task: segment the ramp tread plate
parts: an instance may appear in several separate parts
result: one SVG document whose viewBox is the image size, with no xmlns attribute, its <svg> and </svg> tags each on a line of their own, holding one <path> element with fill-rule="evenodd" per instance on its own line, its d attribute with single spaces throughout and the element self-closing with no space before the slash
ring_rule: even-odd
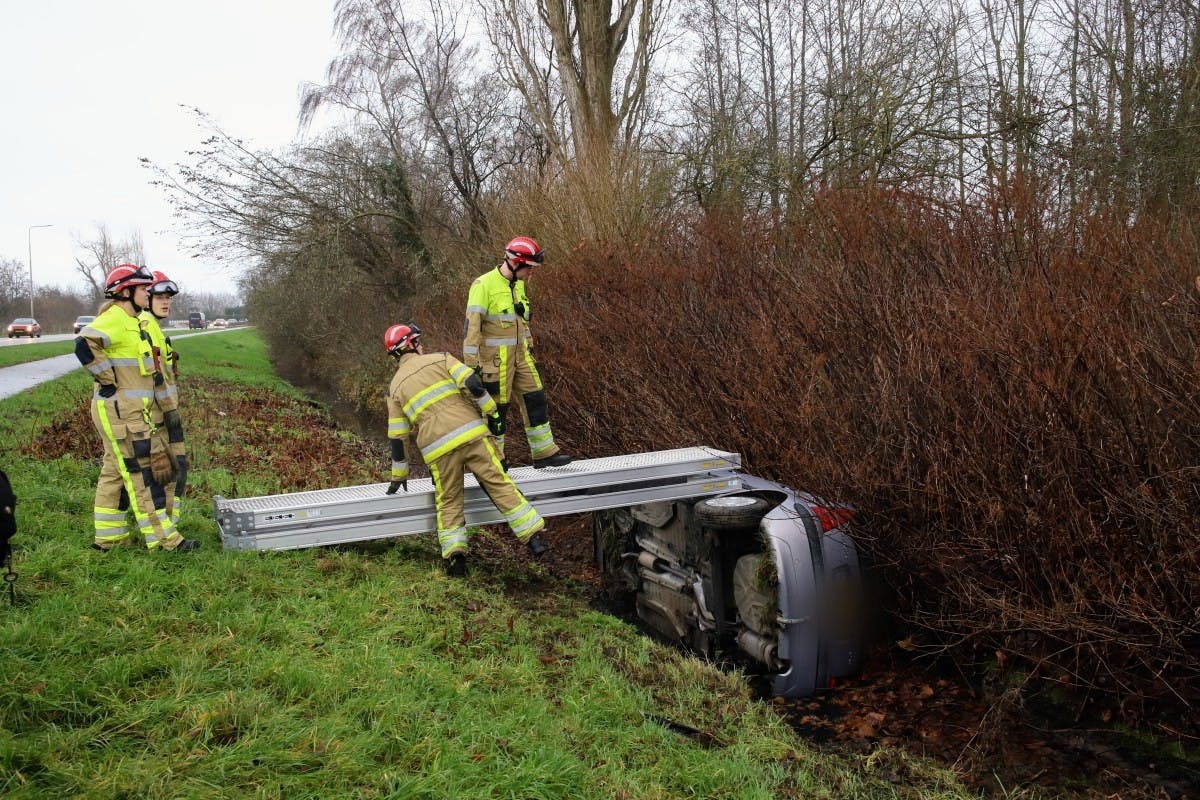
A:
<svg viewBox="0 0 1200 800">
<path fill-rule="evenodd" d="M 432 532 L 436 526 L 433 508 L 425 508 L 405 514 L 332 524 L 314 524 L 304 529 L 271 530 L 248 535 L 232 535 L 222 531 L 222 540 L 226 549 L 281 550 L 341 544 L 385 538 L 393 538 Z M 733 491 L 742 487 L 740 476 L 729 474 L 697 478 L 687 483 L 626 489 L 607 493 L 542 499 L 538 505 L 539 511 L 545 517 L 588 512 L 637 504 L 703 496 Z M 472 526 L 504 523 L 503 517 L 489 501 L 468 503 L 465 512 L 467 525 Z"/>
<path fill-rule="evenodd" d="M 575 461 L 565 466 L 536 470 L 531 467 L 513 468 L 509 474 L 526 494 L 553 489 L 542 489 L 541 484 L 559 484 L 564 489 L 592 485 L 591 479 L 617 472 L 632 472 L 628 480 L 641 480 L 641 470 L 677 466 L 685 469 L 695 462 L 698 469 L 728 469 L 740 466 L 740 456 L 706 447 L 692 447 Z M 382 483 L 245 498 L 219 498 L 215 503 L 218 516 L 224 513 L 269 512 L 284 509 L 310 509 L 315 507 L 377 499 L 383 494 L 387 484 Z M 432 482 L 426 477 L 409 480 L 409 495 L 434 492 Z M 466 474 L 464 490 L 481 492 L 472 474 Z"/>
</svg>

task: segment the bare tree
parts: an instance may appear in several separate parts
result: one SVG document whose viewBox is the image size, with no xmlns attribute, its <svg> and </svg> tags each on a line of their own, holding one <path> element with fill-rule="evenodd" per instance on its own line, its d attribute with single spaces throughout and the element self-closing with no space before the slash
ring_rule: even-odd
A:
<svg viewBox="0 0 1200 800">
<path fill-rule="evenodd" d="M 631 148 L 638 144 L 650 83 L 652 61 L 658 45 L 656 38 L 662 7 L 649 0 L 593 0 L 480 0 L 486 14 L 486 28 L 504 75 L 519 91 L 531 116 L 564 170 L 578 162 L 606 172 L 615 147 Z M 560 123 L 563 106 L 570 122 L 565 133 Z M 625 51 L 632 35 L 632 51 Z"/>
<path fill-rule="evenodd" d="M 489 228 L 483 195 L 493 174 L 519 161 L 531 137 L 513 134 L 522 128 L 522 115 L 513 113 L 508 88 L 493 74 L 480 69 L 477 48 L 466 43 L 467 24 L 460 8 L 445 0 L 429 0 L 420 9 L 399 0 L 339 0 L 336 6 L 336 23 L 343 53 L 327 69 L 327 85 L 305 87 L 300 120 L 306 125 L 321 107 L 337 106 L 371 121 L 392 148 L 390 171 L 404 170 L 407 183 L 427 173 L 437 188 L 430 187 L 430 193 L 439 193 L 446 184 L 453 190 L 455 213 L 433 215 L 444 222 L 454 217 L 466 219 L 468 240 L 481 240 Z"/>
<path fill-rule="evenodd" d="M 0 313 L 6 316 L 12 313 L 21 299 L 28 300 L 30 287 L 25 264 L 19 260 L 5 257 L 0 259 Z"/>
<path fill-rule="evenodd" d="M 106 224 L 97 223 L 94 235 L 90 238 L 76 237 L 75 244 L 84 254 L 75 258 L 77 272 L 83 279 L 91 301 L 97 303 L 104 297 L 104 280 L 109 270 L 121 263 L 143 264 L 145 260 L 143 243 L 140 231 L 133 231 L 127 239 L 119 240 L 113 237 Z"/>
</svg>

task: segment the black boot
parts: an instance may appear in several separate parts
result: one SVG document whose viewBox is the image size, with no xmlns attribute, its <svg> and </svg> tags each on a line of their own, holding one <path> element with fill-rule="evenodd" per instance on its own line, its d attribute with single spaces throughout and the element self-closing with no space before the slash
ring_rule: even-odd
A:
<svg viewBox="0 0 1200 800">
<path fill-rule="evenodd" d="M 183 539 L 178 545 L 170 550 L 170 552 L 186 552 L 198 550 L 201 548 L 201 542 L 197 540 Z"/>
<path fill-rule="evenodd" d="M 561 452 L 544 458 L 534 459 L 533 466 L 536 470 L 548 467 L 557 467 L 567 465 L 573 461 L 573 457 Z"/>
<path fill-rule="evenodd" d="M 447 560 L 446 567 L 446 571 L 449 576 L 462 578 L 468 575 L 466 554 L 460 552 L 456 552 Z"/>
<path fill-rule="evenodd" d="M 526 545 L 531 554 L 535 557 L 539 557 L 549 550 L 549 545 L 541 535 L 536 533 L 526 541 Z"/>
</svg>

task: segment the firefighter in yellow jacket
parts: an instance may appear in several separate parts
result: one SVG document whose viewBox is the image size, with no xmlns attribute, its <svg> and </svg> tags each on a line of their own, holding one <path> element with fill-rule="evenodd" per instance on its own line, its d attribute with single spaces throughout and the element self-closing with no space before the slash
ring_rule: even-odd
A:
<svg viewBox="0 0 1200 800">
<path fill-rule="evenodd" d="M 179 407 L 177 354 L 174 350 L 171 340 L 162 330 L 161 322 L 169 318 L 174 296 L 179 293 L 178 285 L 161 271 L 153 271 L 155 283 L 151 284 L 149 291 L 149 307 L 139 315 L 142 326 L 150 336 L 155 367 L 155 371 L 163 376 L 163 383 L 155 386 L 155 397 L 167 435 L 167 452 L 175 477 L 164 485 L 165 507 L 172 522 L 179 524 L 181 500 L 185 492 L 189 466 L 184 443 L 184 434 Z"/>
<path fill-rule="evenodd" d="M 504 262 L 472 282 L 467 302 L 464 330 L 463 359 L 465 364 L 479 372 L 484 386 L 496 402 L 501 420 L 506 419 L 508 407 L 515 397 L 519 399 L 521 412 L 535 468 L 566 465 L 572 461 L 572 457 L 561 452 L 552 435 L 545 392 L 532 353 L 532 339 L 529 326 L 532 311 L 525 284 L 535 265 L 544 262 L 544 250 L 531 238 L 522 236 L 513 239 L 506 245 Z M 503 460 L 503 436 L 498 436 L 497 442 Z"/>
<path fill-rule="evenodd" d="M 402 487 L 406 492 L 409 467 L 403 444 L 415 430 L 416 443 L 430 472 L 435 488 L 437 530 L 442 555 L 450 575 L 466 575 L 467 532 L 464 513 L 464 472 L 469 470 L 507 521 L 515 536 L 537 557 L 549 548 L 539 533 L 546 527 L 543 519 L 501 467 L 500 456 L 489 435 L 503 435 L 503 424 L 495 403 L 473 371 L 447 353 L 425 354 L 420 339 L 421 331 L 415 324 L 390 326 L 382 337 L 385 350 L 397 360 L 397 370 L 387 391 L 388 433 L 391 449 L 391 481 L 386 493 L 393 494 Z"/>
<path fill-rule="evenodd" d="M 147 267 L 123 264 L 113 268 L 105 279 L 105 296 L 109 299 L 95 320 L 82 329 L 75 343 L 75 354 L 96 382 L 90 413 L 104 445 L 104 457 L 95 495 L 93 548 L 106 551 L 132 541 L 125 515 L 131 504 L 137 526 L 147 547 L 153 550 L 189 551 L 200 548 L 199 542 L 185 539 L 178 533 L 165 508 L 165 493 L 152 464 L 152 450 L 166 451 L 165 441 L 156 448 L 151 439 L 163 435 L 154 389 L 165 379 L 155 371 L 151 339 L 141 326 L 137 315 L 149 305 L 149 286 L 156 281 Z"/>
</svg>

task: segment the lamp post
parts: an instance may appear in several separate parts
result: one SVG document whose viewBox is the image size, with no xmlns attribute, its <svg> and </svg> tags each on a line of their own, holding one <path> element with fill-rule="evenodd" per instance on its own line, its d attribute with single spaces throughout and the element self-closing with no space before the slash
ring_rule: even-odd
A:
<svg viewBox="0 0 1200 800">
<path fill-rule="evenodd" d="M 30 317 L 34 318 L 34 292 L 31 236 L 32 230 L 36 228 L 41 228 L 52 227 L 52 224 L 42 224 L 38 225 L 30 225 L 27 231 L 27 242 L 29 257 L 29 279 L 30 301 Z"/>
</svg>

